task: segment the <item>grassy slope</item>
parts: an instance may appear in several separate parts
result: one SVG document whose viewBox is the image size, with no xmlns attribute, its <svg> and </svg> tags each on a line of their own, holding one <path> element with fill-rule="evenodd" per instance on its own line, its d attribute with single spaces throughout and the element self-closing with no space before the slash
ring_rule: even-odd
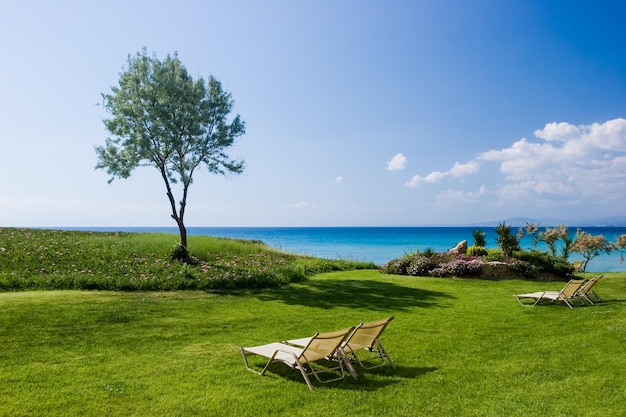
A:
<svg viewBox="0 0 626 417">
<path fill-rule="evenodd" d="M 206 236 L 193 236 L 189 238 L 190 251 L 197 261 L 192 265 L 171 260 L 171 254 L 178 241 L 178 235 L 159 233 L 116 233 L 4 228 L 0 228 L 0 291 L 40 289 L 161 290 L 194 289 L 219 289 L 269 287 L 300 280 L 319 272 L 375 267 L 372 263 L 337 260 L 325 260 L 282 252 L 260 242 L 218 238 Z"/>
<path fill-rule="evenodd" d="M 349 415 L 369 416 L 392 415 L 399 416 L 543 416 L 547 415 L 624 416 L 625 403 L 626 285 L 626 273 L 608 274 L 596 287 L 605 302 L 571 310 L 561 304 L 522 308 L 511 295 L 517 293 L 556 288 L 554 283 L 417 278 L 382 275 L 373 270 L 323 273 L 309 280 L 280 288 L 218 295 L 202 292 L 134 292 L 130 293 L 67 291 L 0 293 L 0 415 L 63 416 L 67 415 L 128 416 L 162 415 L 195 416 L 269 415 L 278 416 Z M 238 347 L 310 335 L 316 331 L 330 330 L 394 314 L 395 318 L 381 339 L 398 367 L 365 372 L 359 380 L 319 385 L 310 393 L 298 373 L 276 363 L 265 378 L 245 371 Z"/>
</svg>

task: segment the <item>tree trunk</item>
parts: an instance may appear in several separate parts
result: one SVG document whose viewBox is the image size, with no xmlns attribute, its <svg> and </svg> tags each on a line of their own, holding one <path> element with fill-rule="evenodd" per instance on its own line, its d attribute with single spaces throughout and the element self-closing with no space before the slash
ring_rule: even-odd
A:
<svg viewBox="0 0 626 417">
<path fill-rule="evenodd" d="M 183 223 L 182 219 L 176 219 L 178 225 L 180 237 L 180 245 L 183 247 L 187 248 L 187 232 L 186 228 Z"/>
<path fill-rule="evenodd" d="M 183 197 L 180 203 L 180 209 L 177 211 L 175 200 L 171 188 L 166 171 L 165 166 L 161 164 L 160 171 L 166 187 L 168 200 L 169 200 L 172 212 L 171 216 L 176 222 L 179 229 L 180 239 L 180 244 L 173 254 L 173 258 L 181 261 L 187 263 L 191 262 L 187 246 L 187 231 L 183 221 L 185 212 L 187 193 L 189 185 L 189 182 L 185 183 L 183 189 Z"/>
</svg>

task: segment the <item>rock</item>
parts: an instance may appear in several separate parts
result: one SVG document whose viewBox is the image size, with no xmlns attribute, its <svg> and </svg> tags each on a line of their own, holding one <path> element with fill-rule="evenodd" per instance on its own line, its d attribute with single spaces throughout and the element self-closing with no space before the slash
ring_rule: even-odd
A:
<svg viewBox="0 0 626 417">
<path fill-rule="evenodd" d="M 457 256 L 461 255 L 465 255 L 467 251 L 467 240 L 462 240 L 464 241 L 459 242 L 456 246 L 447 252 L 451 254 Z"/>
<path fill-rule="evenodd" d="M 517 279 L 524 278 L 518 273 L 512 271 L 507 263 L 496 261 L 489 262 L 485 262 L 482 267 L 480 278 L 493 280 L 510 279 Z"/>
</svg>

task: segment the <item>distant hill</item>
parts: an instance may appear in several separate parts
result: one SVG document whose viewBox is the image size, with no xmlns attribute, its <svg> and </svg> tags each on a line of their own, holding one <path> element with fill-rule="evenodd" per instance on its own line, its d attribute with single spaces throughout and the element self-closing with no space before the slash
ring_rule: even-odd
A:
<svg viewBox="0 0 626 417">
<path fill-rule="evenodd" d="M 626 227 L 626 216 L 613 216 L 611 217 L 592 219 L 572 219 L 568 220 L 548 218 L 543 218 L 539 219 L 535 218 L 517 217 L 496 221 L 492 221 L 474 224 L 471 226 L 495 227 L 503 222 L 514 227 L 522 227 L 529 223 L 538 224 L 542 227 L 553 227 L 562 224 L 568 227 Z"/>
</svg>

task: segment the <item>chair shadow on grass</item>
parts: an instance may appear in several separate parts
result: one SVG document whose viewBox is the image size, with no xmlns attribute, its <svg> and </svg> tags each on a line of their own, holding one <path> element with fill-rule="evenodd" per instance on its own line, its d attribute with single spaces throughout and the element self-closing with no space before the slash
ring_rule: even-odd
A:
<svg viewBox="0 0 626 417">
<path fill-rule="evenodd" d="M 440 300 L 456 298 L 446 293 L 402 286 L 387 282 L 370 280 L 310 280 L 285 287 L 267 290 L 257 294 L 258 298 L 264 301 L 281 301 L 290 305 L 300 305 L 325 309 L 330 309 L 337 307 L 365 308 L 376 311 L 400 310 L 417 307 L 434 307 L 441 306 Z"/>
<path fill-rule="evenodd" d="M 384 367 L 366 371 L 357 368 L 358 378 L 354 379 L 348 375 L 342 380 L 323 384 L 311 378 L 316 391 L 317 389 L 335 389 L 365 391 L 374 391 L 401 382 L 401 379 L 414 379 L 439 370 L 435 367 L 410 367 L 398 365 L 394 368 Z M 302 385 L 303 389 L 307 389 L 306 385 L 299 372 L 291 369 L 281 364 L 272 364 L 264 377 L 286 379 Z"/>
</svg>

